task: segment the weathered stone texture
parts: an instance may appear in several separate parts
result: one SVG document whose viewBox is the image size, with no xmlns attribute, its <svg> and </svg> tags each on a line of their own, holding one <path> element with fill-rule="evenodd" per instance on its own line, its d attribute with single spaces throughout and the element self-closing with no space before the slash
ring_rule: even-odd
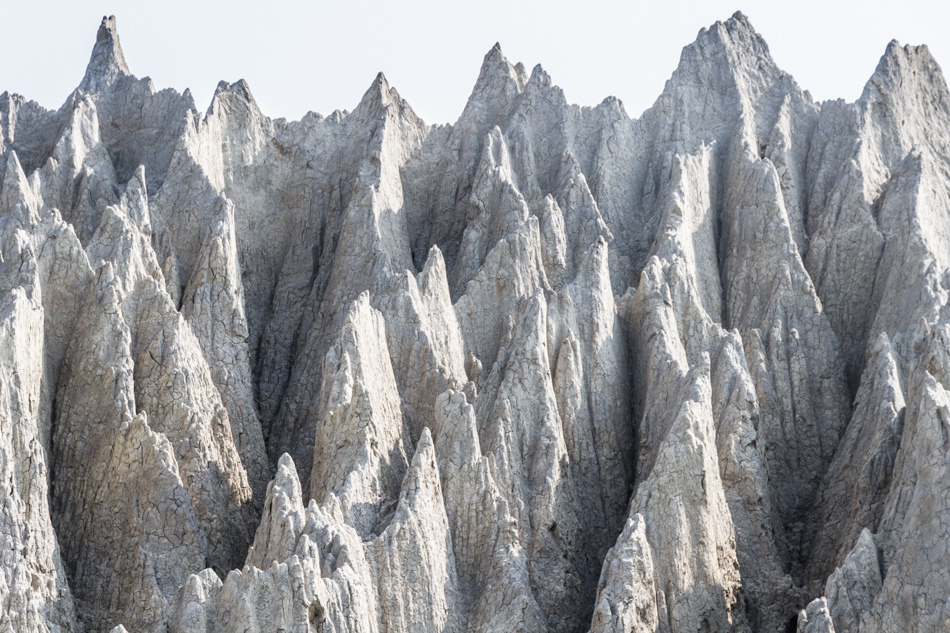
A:
<svg viewBox="0 0 950 633">
<path fill-rule="evenodd" d="M 699 31 L 654 106 L 634 120 L 614 98 L 592 108 L 571 106 L 543 69 L 509 63 L 497 45 L 488 52 L 462 115 L 454 125 L 428 126 L 380 73 L 353 111 L 274 121 L 260 111 L 245 81 L 221 82 L 206 113 L 190 97 L 133 77 L 123 55 L 114 18 L 104 18 L 83 81 L 57 112 L 5 92 L 0 101 L 0 631 L 205 633 L 238 631 L 351 632 L 873 633 L 950 631 L 950 97 L 928 49 L 891 43 L 859 100 L 817 103 L 778 67 L 744 15 Z"/>
</svg>

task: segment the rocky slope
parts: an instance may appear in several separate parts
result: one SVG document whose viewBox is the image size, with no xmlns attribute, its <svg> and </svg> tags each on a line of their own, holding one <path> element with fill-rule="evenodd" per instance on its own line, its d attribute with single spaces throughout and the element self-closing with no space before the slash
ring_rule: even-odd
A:
<svg viewBox="0 0 950 633">
<path fill-rule="evenodd" d="M 0 98 L 0 486 L 0 630 L 30 632 L 416 631 L 857 633 L 950 631 L 950 94 L 928 49 L 890 43 L 858 102 L 816 102 L 774 64 L 762 39 L 739 13 L 698 33 L 654 106 L 634 120 L 614 98 L 592 108 L 572 107 L 544 71 L 511 64 L 496 45 L 486 56 L 470 99 L 455 125 L 427 126 L 380 74 L 353 111 L 275 121 L 260 112 L 245 82 L 221 83 L 204 114 L 184 95 L 135 78 L 124 62 L 114 18 L 103 19 L 85 78 L 57 112 L 5 92 Z"/>
</svg>

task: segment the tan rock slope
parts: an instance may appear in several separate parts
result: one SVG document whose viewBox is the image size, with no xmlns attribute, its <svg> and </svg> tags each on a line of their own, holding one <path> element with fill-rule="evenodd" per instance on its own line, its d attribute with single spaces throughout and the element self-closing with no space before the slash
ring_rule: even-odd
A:
<svg viewBox="0 0 950 633">
<path fill-rule="evenodd" d="M 816 102 L 772 62 L 765 42 L 740 13 L 699 32 L 654 106 L 634 120 L 614 98 L 592 108 L 572 106 L 539 65 L 529 73 L 492 47 L 457 123 L 426 125 L 380 74 L 354 110 L 290 122 L 261 114 L 246 82 L 221 83 L 204 114 L 190 97 L 133 77 L 122 54 L 114 18 L 103 19 L 85 78 L 55 113 L 17 95 L 0 94 L 0 631 L 35 632 L 613 632 L 950 632 L 950 94 L 928 49 L 891 43 L 858 102 Z"/>
</svg>

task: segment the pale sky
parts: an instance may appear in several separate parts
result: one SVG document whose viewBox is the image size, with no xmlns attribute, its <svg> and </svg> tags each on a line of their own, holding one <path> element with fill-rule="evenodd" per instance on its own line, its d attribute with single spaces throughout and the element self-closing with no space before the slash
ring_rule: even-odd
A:
<svg viewBox="0 0 950 633">
<path fill-rule="evenodd" d="M 621 98 L 629 115 L 638 116 L 654 102 L 677 64 L 682 47 L 693 41 L 700 29 L 741 9 L 769 45 L 774 60 L 818 100 L 837 98 L 856 100 L 891 38 L 906 44 L 927 44 L 938 61 L 950 69 L 950 0 L 826 1 L 693 0 L 640 2 L 607 0 L 563 1 L 484 0 L 465 3 L 412 0 L 301 1 L 271 0 L 267 2 L 175 0 L 145 2 L 85 0 L 2 0 L 3 60 L 0 64 L 0 91 L 16 92 L 56 109 L 81 80 L 102 15 L 115 14 L 126 59 L 134 75 L 151 77 L 157 87 L 191 88 L 199 109 L 207 108 L 218 80 L 246 79 L 265 115 L 298 119 L 309 110 L 327 114 L 336 109 L 353 110 L 380 69 L 419 115 L 429 123 L 455 122 L 472 90 L 483 56 L 497 40 L 509 61 L 522 61 L 529 70 L 539 62 L 574 104 L 595 105 L 610 95 Z"/>
</svg>

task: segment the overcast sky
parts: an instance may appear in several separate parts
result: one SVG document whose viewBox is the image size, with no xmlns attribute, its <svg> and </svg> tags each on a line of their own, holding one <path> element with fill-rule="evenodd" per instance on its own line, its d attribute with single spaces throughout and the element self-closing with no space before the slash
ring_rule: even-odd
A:
<svg viewBox="0 0 950 633">
<path fill-rule="evenodd" d="M 336 109 L 353 109 L 380 69 L 420 116 L 430 123 L 455 122 L 473 86 L 484 55 L 497 40 L 509 61 L 522 61 L 528 69 L 540 62 L 571 102 L 592 106 L 611 95 L 621 98 L 630 116 L 637 116 L 654 102 L 676 66 L 682 47 L 694 40 L 698 30 L 741 9 L 767 41 L 775 61 L 818 99 L 856 99 L 891 39 L 914 44 L 927 43 L 938 62 L 950 68 L 950 0 L 836 1 L 669 0 L 639 1 L 587 0 L 582 2 L 493 0 L 458 3 L 430 0 L 270 1 L 266 2 L 175 0 L 132 2 L 85 0 L 2 0 L 3 57 L 0 67 L 0 89 L 20 93 L 50 108 L 58 107 L 81 79 L 103 14 L 115 14 L 126 59 L 135 76 L 150 76 L 158 87 L 191 88 L 199 108 L 207 108 L 218 80 L 246 79 L 263 111 L 273 117 L 299 118 L 309 110 L 327 114 Z"/>
</svg>

